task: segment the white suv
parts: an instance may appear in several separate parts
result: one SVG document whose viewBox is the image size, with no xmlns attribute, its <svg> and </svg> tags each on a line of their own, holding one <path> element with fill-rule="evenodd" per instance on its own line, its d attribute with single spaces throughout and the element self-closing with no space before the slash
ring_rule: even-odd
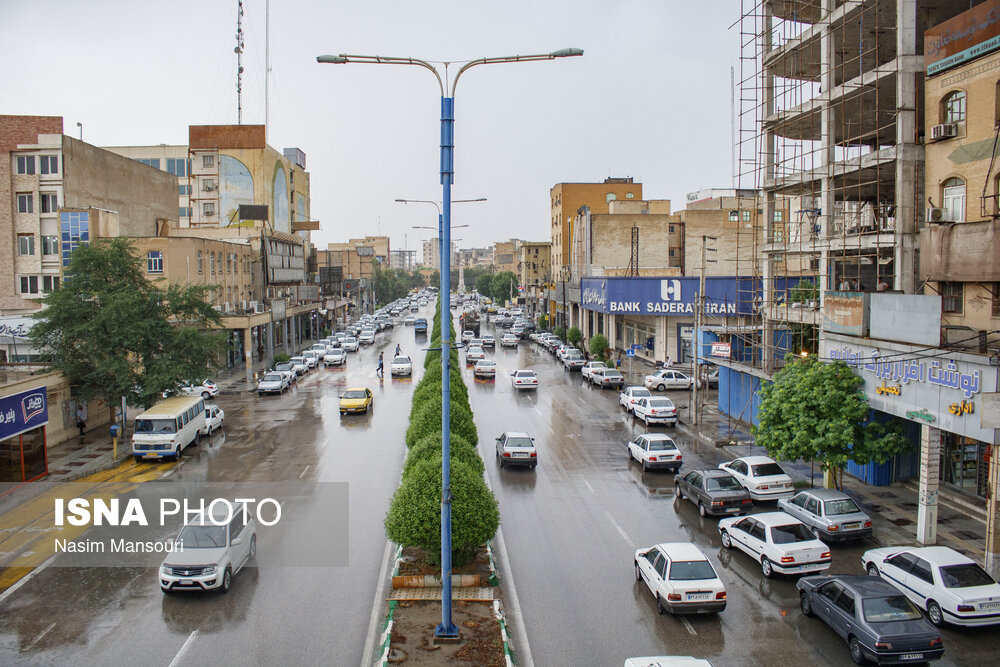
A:
<svg viewBox="0 0 1000 667">
<path fill-rule="evenodd" d="M 176 542 L 184 548 L 167 555 L 159 571 L 159 579 L 161 590 L 166 593 L 179 590 L 218 590 L 224 593 L 229 591 L 233 577 L 245 564 L 256 557 L 256 525 L 252 512 L 242 504 L 231 503 L 232 509 L 231 517 L 226 507 L 215 507 L 215 512 L 212 516 L 206 512 L 196 517 L 182 528 Z"/>
</svg>

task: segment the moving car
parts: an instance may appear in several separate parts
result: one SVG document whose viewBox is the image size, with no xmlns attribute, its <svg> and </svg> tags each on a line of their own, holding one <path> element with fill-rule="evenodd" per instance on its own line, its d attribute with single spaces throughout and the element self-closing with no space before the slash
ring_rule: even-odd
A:
<svg viewBox="0 0 1000 667">
<path fill-rule="evenodd" d="M 352 413 L 367 413 L 373 405 L 373 395 L 370 389 L 358 387 L 346 389 L 344 394 L 340 398 L 339 409 L 341 415 Z"/>
<path fill-rule="evenodd" d="M 651 375 L 645 376 L 644 383 L 647 388 L 662 391 L 669 389 L 681 389 L 685 390 L 690 389 L 693 383 L 692 378 L 682 372 L 669 369 L 663 369 Z"/>
<path fill-rule="evenodd" d="M 512 386 L 515 391 L 521 389 L 538 389 L 538 378 L 536 374 L 533 370 L 523 369 L 512 372 Z"/>
<path fill-rule="evenodd" d="M 753 499 L 757 501 L 773 500 L 792 497 L 795 492 L 792 480 L 774 460 L 764 456 L 749 456 L 740 458 L 719 465 L 718 467 L 731 473 L 748 491 Z"/>
<path fill-rule="evenodd" d="M 466 364 L 472 365 L 485 358 L 485 353 L 481 347 L 469 347 L 466 353 Z"/>
<path fill-rule="evenodd" d="M 412 376 L 412 362 L 409 356 L 403 355 L 395 356 L 390 365 L 390 374 L 393 376 Z"/>
<path fill-rule="evenodd" d="M 534 444 L 534 438 L 523 432 L 505 432 L 496 439 L 496 457 L 502 468 L 508 465 L 516 465 L 529 466 L 533 469 L 537 464 L 537 451 Z"/>
<path fill-rule="evenodd" d="M 719 520 L 719 529 L 722 546 L 728 549 L 735 547 L 760 563 L 762 573 L 769 578 L 777 574 L 797 574 L 825 570 L 830 567 L 831 553 L 828 546 L 815 538 L 807 526 L 800 521 L 782 512 L 770 512 L 741 517 L 730 517 Z"/>
<path fill-rule="evenodd" d="M 414 334 L 426 334 L 428 330 L 428 324 L 426 318 L 417 318 L 414 324 Z"/>
<path fill-rule="evenodd" d="M 461 339 L 463 343 L 467 343 L 471 341 L 471 340 L 476 337 L 476 333 L 470 330 L 464 330 L 461 335 Z"/>
<path fill-rule="evenodd" d="M 417 319 L 412 316 L 408 316 L 404 318 L 404 325 L 407 326 L 413 326 L 416 320 Z"/>
<path fill-rule="evenodd" d="M 655 597 L 659 615 L 668 612 L 678 614 L 718 613 L 726 608 L 726 592 L 725 587 L 708 559 L 693 543 L 662 543 L 649 548 L 638 549 L 633 557 L 636 580 L 644 582 Z"/>
<path fill-rule="evenodd" d="M 923 547 L 890 547 L 867 550 L 862 556 L 862 563 L 869 576 L 880 576 L 927 613 L 929 619 L 936 627 L 946 623 L 964 626 L 980 626 L 1000 623 L 1000 585 L 976 563 L 969 558 L 947 547 L 941 546 Z"/>
<path fill-rule="evenodd" d="M 865 538 L 872 534 L 872 523 L 870 517 L 864 513 L 852 498 L 842 492 L 835 489 L 816 488 L 802 491 L 791 498 L 778 500 L 779 509 L 799 519 L 812 529 L 817 538 L 826 541 L 841 541 Z"/>
<path fill-rule="evenodd" d="M 257 388 L 258 397 L 266 393 L 276 393 L 281 394 L 289 386 L 287 376 L 280 372 L 274 371 L 265 373 L 258 383 Z"/>
<path fill-rule="evenodd" d="M 638 436 L 628 443 L 628 450 L 629 460 L 633 459 L 640 463 L 643 471 L 650 469 L 666 469 L 676 473 L 682 465 L 683 457 L 672 438 L 664 434 L 658 433 L 647 433 Z"/>
<path fill-rule="evenodd" d="M 342 342 L 342 347 L 345 351 L 350 352 L 356 352 L 359 347 L 359 343 L 357 338 L 353 336 L 347 336 Z"/>
<path fill-rule="evenodd" d="M 308 361 L 304 357 L 298 356 L 292 356 L 289 360 L 297 376 L 300 376 L 306 374 L 310 368 Z"/>
<path fill-rule="evenodd" d="M 620 388 L 624 387 L 625 380 L 624 377 L 618 370 L 609 368 L 596 368 L 591 371 L 588 377 L 589 382 L 593 385 L 597 385 L 603 388 L 609 387 Z"/>
<path fill-rule="evenodd" d="M 804 577 L 795 583 L 800 592 L 800 609 L 805 616 L 816 616 L 825 622 L 848 644 L 852 660 L 857 664 L 864 664 L 869 660 L 882 664 L 895 664 L 936 660 L 942 656 L 944 649 L 940 633 L 928 624 L 909 600 L 884 581 L 865 576 L 828 575 Z"/>
<path fill-rule="evenodd" d="M 705 469 L 692 471 L 675 479 L 675 496 L 679 499 L 686 498 L 698 507 L 700 516 L 731 515 L 746 514 L 752 508 L 752 500 L 749 494 L 730 473 L 716 469 Z"/>
<path fill-rule="evenodd" d="M 366 345 L 373 344 L 375 339 L 375 333 L 374 329 L 363 329 L 358 337 L 358 343 L 361 345 Z"/>
<path fill-rule="evenodd" d="M 661 423 L 676 426 L 678 420 L 677 409 L 669 398 L 663 397 L 651 397 L 647 398 L 640 398 L 633 404 L 632 413 L 635 418 L 640 419 L 646 424 L 655 423 Z"/>
<path fill-rule="evenodd" d="M 166 457 L 172 457 L 179 461 L 184 447 L 196 442 L 205 426 L 205 399 L 199 396 L 173 396 L 158 402 L 135 417 L 132 440 L 132 453 L 136 461 L 146 458 L 160 459 Z"/>
<path fill-rule="evenodd" d="M 182 528 L 176 540 L 183 548 L 168 554 L 159 568 L 159 581 L 161 590 L 165 593 L 181 590 L 217 590 L 225 594 L 230 590 L 233 576 L 249 561 L 255 558 L 257 548 L 256 523 L 251 511 L 243 504 L 231 502 L 232 512 L 224 506 L 215 505 L 215 513 L 209 515 L 207 511 L 196 516 Z"/>
<path fill-rule="evenodd" d="M 589 379 L 590 374 L 596 369 L 603 369 L 608 367 L 603 361 L 588 361 L 580 368 L 581 376 L 585 379 Z"/>
<path fill-rule="evenodd" d="M 200 396 L 205 399 L 217 396 L 219 392 L 218 386 L 214 381 L 208 380 L 203 381 L 189 382 L 185 382 L 180 385 L 178 389 L 179 394 L 187 396 Z"/>
<path fill-rule="evenodd" d="M 324 358 L 324 365 L 329 366 L 333 365 L 338 366 L 343 365 L 347 359 L 347 354 L 344 349 L 337 348 L 335 349 L 329 350 Z"/>
<path fill-rule="evenodd" d="M 627 412 L 631 413 L 635 403 L 639 398 L 647 398 L 651 396 L 650 391 L 643 387 L 630 386 L 623 389 L 619 396 L 619 403 Z"/>
<path fill-rule="evenodd" d="M 514 334 L 507 333 L 502 336 L 501 341 L 501 347 L 517 347 L 519 339 Z"/>
<path fill-rule="evenodd" d="M 217 430 L 223 428 L 225 414 L 223 409 L 216 405 L 205 405 L 205 415 L 206 423 L 205 427 L 201 429 L 200 434 L 204 436 L 209 436 Z"/>
<path fill-rule="evenodd" d="M 496 339 L 492 334 L 484 334 L 482 338 L 482 345 L 484 348 L 495 349 Z"/>
<path fill-rule="evenodd" d="M 493 360 L 487 359 L 482 359 L 475 364 L 474 371 L 474 377 L 484 377 L 495 378 L 496 372 L 496 364 Z"/>
</svg>

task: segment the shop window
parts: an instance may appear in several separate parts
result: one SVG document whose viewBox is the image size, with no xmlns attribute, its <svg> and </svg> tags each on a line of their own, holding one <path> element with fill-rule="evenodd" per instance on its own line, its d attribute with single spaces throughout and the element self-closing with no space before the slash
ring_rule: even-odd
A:
<svg viewBox="0 0 1000 667">
<path fill-rule="evenodd" d="M 963 312 L 964 290 L 963 291 L 964 284 L 960 282 L 940 282 L 940 293 L 942 297 L 942 312 L 960 314 Z"/>
<path fill-rule="evenodd" d="M 942 100 L 942 123 L 964 123 L 966 115 L 966 95 L 964 91 L 955 91 L 950 93 Z"/>
<path fill-rule="evenodd" d="M 965 221 L 966 197 L 966 185 L 964 180 L 954 177 L 946 180 L 942 185 L 942 192 L 943 206 L 946 211 L 947 220 L 960 222 Z"/>
<path fill-rule="evenodd" d="M 940 478 L 947 484 L 965 492 L 983 497 L 987 495 L 989 459 L 991 446 L 976 440 L 947 432 L 942 432 Z"/>
</svg>

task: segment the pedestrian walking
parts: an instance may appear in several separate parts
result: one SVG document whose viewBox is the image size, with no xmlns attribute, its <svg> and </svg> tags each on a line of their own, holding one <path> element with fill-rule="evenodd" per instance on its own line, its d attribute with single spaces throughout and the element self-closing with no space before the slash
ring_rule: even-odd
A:
<svg viewBox="0 0 1000 667">
<path fill-rule="evenodd" d="M 378 376 L 381 378 L 383 375 L 384 361 L 382 352 L 380 352 L 376 371 Z"/>
<path fill-rule="evenodd" d="M 262 363 L 264 356 L 264 347 L 262 343 L 259 343 L 257 348 L 258 356 L 258 361 Z"/>
<path fill-rule="evenodd" d="M 395 350 L 394 356 L 399 356 L 401 353 L 401 348 L 400 344 L 397 344 Z"/>
<path fill-rule="evenodd" d="M 76 412 L 76 425 L 79 430 L 81 438 L 83 437 L 86 426 L 84 409 L 82 405 L 78 405 Z"/>
<path fill-rule="evenodd" d="M 669 355 L 667 355 L 664 364 L 664 368 L 670 368 L 672 365 L 672 361 Z"/>
</svg>

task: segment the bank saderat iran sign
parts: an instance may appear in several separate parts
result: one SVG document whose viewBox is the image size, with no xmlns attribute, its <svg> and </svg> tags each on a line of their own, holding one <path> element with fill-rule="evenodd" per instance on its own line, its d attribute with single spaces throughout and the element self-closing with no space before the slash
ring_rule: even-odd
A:
<svg viewBox="0 0 1000 667">
<path fill-rule="evenodd" d="M 699 279 L 695 277 L 655 278 L 606 277 L 608 278 L 581 278 L 581 304 L 585 309 L 605 313 L 661 316 L 666 315 L 693 315 L 699 286 Z M 752 279 L 738 279 L 734 277 L 714 277 L 705 279 L 705 313 L 711 315 L 736 315 L 751 313 Z"/>
<path fill-rule="evenodd" d="M 983 402 L 983 395 L 997 392 L 998 367 L 989 365 L 987 357 L 957 352 L 942 354 L 935 350 L 894 343 L 860 344 L 854 339 L 830 334 L 821 339 L 820 354 L 822 358 L 843 361 L 864 380 L 863 392 L 872 408 L 899 417 L 992 444 L 997 444 L 996 429 L 982 427 L 981 411 L 991 409 L 991 402 Z"/>
</svg>

